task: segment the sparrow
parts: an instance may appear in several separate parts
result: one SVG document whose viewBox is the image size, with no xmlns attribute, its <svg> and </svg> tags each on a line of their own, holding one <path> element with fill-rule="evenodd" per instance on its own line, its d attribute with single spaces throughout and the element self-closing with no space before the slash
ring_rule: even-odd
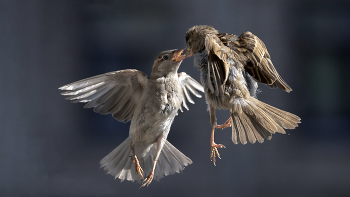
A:
<svg viewBox="0 0 350 197">
<path fill-rule="evenodd" d="M 181 54 L 183 50 L 169 50 L 160 53 L 155 60 L 153 65 L 152 72 L 149 78 L 143 72 L 133 69 L 129 69 L 111 72 L 85 79 L 58 88 L 66 91 L 61 94 L 74 103 L 80 102 L 87 103 L 83 108 L 94 108 L 94 111 L 101 114 L 112 114 L 115 119 L 122 122 L 127 122 L 131 120 L 129 132 L 129 137 L 100 161 L 101 167 L 105 169 L 107 173 L 122 180 L 137 181 L 143 180 L 141 187 L 148 186 L 154 178 L 158 180 L 162 177 L 176 173 L 180 173 L 186 166 L 192 163 L 191 159 L 187 157 L 170 143 L 167 140 L 168 133 L 176 115 L 178 114 L 178 110 L 182 111 L 182 106 L 188 110 L 187 101 L 194 104 L 189 92 L 200 98 L 201 96 L 197 91 L 204 92 L 203 88 L 199 83 L 184 72 L 178 73 L 180 65 L 185 56 Z M 144 171 L 150 171 L 147 177 L 143 178 Z"/>
<path fill-rule="evenodd" d="M 214 143 L 214 133 L 216 128 L 221 128 L 232 127 L 232 140 L 234 144 L 240 143 L 245 144 L 249 141 L 250 143 L 263 142 L 264 138 L 271 139 L 273 133 L 279 133 L 285 134 L 285 129 L 293 129 L 299 125 L 301 119 L 297 116 L 288 112 L 281 110 L 258 100 L 256 95 L 258 84 L 257 82 L 265 84 L 273 88 L 279 88 L 289 93 L 292 89 L 282 78 L 278 73 L 272 63 L 271 58 L 263 42 L 256 36 L 250 32 L 245 32 L 239 36 L 227 33 L 220 33 L 211 26 L 202 25 L 190 28 L 186 33 L 186 48 L 183 53 L 189 57 L 194 56 L 194 65 L 200 69 L 201 82 L 204 88 L 206 101 L 207 101 L 210 114 L 210 122 L 212 126 L 210 143 L 211 147 L 211 152 L 210 156 L 215 166 L 216 159 L 216 155 L 220 158 L 217 148 L 225 148 L 225 145 Z M 230 118 L 222 125 L 217 125 L 216 114 L 216 109 L 225 109 L 230 111 Z"/>
</svg>

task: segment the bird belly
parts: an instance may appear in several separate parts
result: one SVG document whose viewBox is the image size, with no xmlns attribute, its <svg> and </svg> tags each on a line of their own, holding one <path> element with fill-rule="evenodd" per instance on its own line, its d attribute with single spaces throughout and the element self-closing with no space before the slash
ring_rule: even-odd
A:
<svg viewBox="0 0 350 197">
<path fill-rule="evenodd" d="M 178 107 L 173 103 L 178 100 L 172 93 L 167 90 L 164 80 L 160 80 L 156 81 L 149 81 L 157 84 L 149 84 L 152 89 L 147 89 L 145 94 L 135 112 L 131 121 L 130 129 L 129 134 L 133 139 L 135 141 L 141 141 L 149 144 L 156 142 L 156 141 L 160 135 L 167 136 L 178 109 Z"/>
<path fill-rule="evenodd" d="M 175 115 L 174 116 L 166 118 L 165 120 L 152 121 L 155 120 L 153 119 L 148 120 L 153 122 L 154 123 L 150 122 L 150 124 L 144 127 L 136 128 L 137 129 L 130 127 L 130 131 L 129 135 L 133 138 L 135 145 L 135 152 L 138 157 L 147 157 L 147 155 L 152 147 L 156 145 L 159 140 L 159 137 L 164 138 L 166 139 L 168 134 L 170 130 L 171 125 L 174 119 Z"/>
<path fill-rule="evenodd" d="M 245 98 L 251 95 L 247 87 L 247 83 L 241 69 L 237 69 L 235 66 L 231 66 L 229 70 L 228 80 L 227 80 L 226 84 L 223 84 L 223 95 L 216 95 L 212 93 L 211 92 L 208 87 L 208 83 L 212 83 L 212 81 L 208 80 L 207 74 L 207 70 L 201 69 L 201 81 L 205 91 L 205 95 L 207 103 L 209 104 L 217 109 L 229 109 L 231 108 L 231 104 L 235 98 Z"/>
</svg>

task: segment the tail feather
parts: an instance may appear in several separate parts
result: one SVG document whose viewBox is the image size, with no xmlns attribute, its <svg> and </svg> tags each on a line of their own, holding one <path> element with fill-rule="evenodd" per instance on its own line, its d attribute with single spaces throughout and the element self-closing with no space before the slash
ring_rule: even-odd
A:
<svg viewBox="0 0 350 197">
<path fill-rule="evenodd" d="M 250 121 L 254 127 L 253 127 L 255 131 L 254 133 L 256 137 L 258 142 L 261 143 L 263 143 L 265 138 L 269 140 L 271 140 L 272 136 L 272 133 L 267 130 L 255 121 L 254 122 L 254 117 L 250 116 Z"/>
<path fill-rule="evenodd" d="M 236 124 L 234 124 L 235 126 L 235 128 L 238 134 L 240 142 L 243 144 L 246 144 L 247 142 L 245 132 L 246 134 L 246 131 L 242 124 L 241 125 L 241 121 L 239 117 L 240 116 L 235 115 L 233 119 Z"/>
<path fill-rule="evenodd" d="M 279 109 L 272 106 L 266 104 L 262 102 L 259 102 L 259 103 L 262 107 L 266 108 L 267 112 L 269 113 L 278 119 L 280 120 L 284 120 L 282 119 L 288 120 L 284 122 L 288 122 L 291 125 L 290 128 L 286 128 L 289 129 L 293 129 L 299 125 L 296 123 L 300 123 L 301 118 L 293 114 Z"/>
<path fill-rule="evenodd" d="M 132 152 L 130 146 L 132 138 L 127 138 L 127 139 L 100 161 L 101 167 L 107 171 L 107 174 L 110 174 L 116 178 L 122 179 L 120 181 L 126 180 L 130 181 L 141 180 L 141 178 L 135 169 L 135 166 L 130 156 L 132 156 Z M 179 173 L 188 165 L 193 162 L 170 143 L 166 141 L 162 150 L 161 151 L 155 170 L 154 179 L 159 180 L 165 176 L 170 175 L 175 173 Z M 157 146 L 152 144 L 148 154 L 145 155 L 145 157 L 137 156 L 140 162 L 140 164 L 146 175 L 150 172 L 153 166 L 153 161 Z"/>
<path fill-rule="evenodd" d="M 180 173 L 187 165 L 192 164 L 192 160 L 186 156 L 171 144 L 170 142 L 166 141 L 161 152 L 159 157 L 157 163 L 154 176 L 154 179 L 158 180 L 164 177 L 165 176 L 177 173 Z M 142 168 L 149 172 L 151 170 L 153 163 L 153 157 L 155 153 L 157 147 L 155 146 L 154 145 L 150 151 L 151 152 L 150 157 L 147 158 L 145 163 L 146 163 L 150 164 Z"/>
<path fill-rule="evenodd" d="M 252 98 L 258 106 L 262 109 L 278 124 L 282 127 L 288 129 L 293 129 L 298 126 L 298 123 L 300 123 L 300 118 L 297 116 L 293 114 L 279 109 L 262 102 L 254 98 Z"/>
<path fill-rule="evenodd" d="M 137 180 L 141 180 L 141 177 L 135 173 L 131 172 L 135 170 L 134 165 L 131 158 L 132 154 L 130 146 L 131 142 L 131 138 L 128 138 L 123 142 L 116 148 L 110 153 L 106 156 L 100 161 L 101 166 L 107 173 L 108 174 L 113 175 L 115 179 L 118 178 L 122 180 L 122 181 L 126 179 L 127 180 L 132 181 Z"/>
<path fill-rule="evenodd" d="M 252 97 L 246 99 L 240 98 L 235 100 L 232 107 L 230 111 L 232 119 L 231 121 L 232 127 L 232 141 L 236 144 L 240 143 L 245 144 L 249 141 L 250 143 L 254 143 L 257 141 L 261 144 L 264 140 L 264 138 L 271 139 L 273 134 L 277 132 L 280 133 L 285 134 L 285 129 L 293 129 L 298 126 L 298 123 L 300 123 L 300 118 L 297 116 L 288 112 L 279 109 L 262 102 Z"/>
<path fill-rule="evenodd" d="M 248 121 L 250 120 L 248 116 L 244 113 L 242 113 L 240 117 L 240 120 L 242 124 L 245 129 L 247 136 L 248 139 L 250 143 L 255 143 L 257 139 L 256 138 L 250 125 L 248 124 L 252 121 Z"/>
<path fill-rule="evenodd" d="M 127 178 L 126 175 L 128 173 L 127 170 L 130 170 L 130 163 L 128 166 L 128 162 L 131 163 L 132 163 L 131 157 L 132 155 L 130 147 L 130 142 L 126 144 L 122 148 L 119 153 L 118 151 L 116 154 L 120 155 L 116 157 L 112 160 L 110 162 L 105 169 L 107 169 L 107 173 L 112 175 L 115 179 L 118 178 L 122 180 L 123 180 Z M 127 179 L 128 180 L 134 180 L 132 179 Z M 137 180 L 137 177 L 134 178 Z"/>
<path fill-rule="evenodd" d="M 172 162 L 165 152 L 166 150 L 167 152 L 166 148 L 163 152 L 162 150 L 160 157 L 165 159 L 158 160 L 161 162 L 159 166 L 162 170 L 163 168 L 164 175 L 166 176 L 170 174 L 172 174 L 176 172 L 176 169 L 173 167 Z"/>
<path fill-rule="evenodd" d="M 115 180 L 116 178 L 120 178 L 122 180 L 120 181 L 129 180 L 134 180 L 132 171 L 136 171 L 137 170 L 133 170 L 132 165 L 133 163 L 130 157 L 128 156 L 129 157 L 125 159 L 124 167 L 123 167 L 118 175 L 118 176 L 119 177 L 115 176 Z M 133 175 L 136 177 L 138 176 Z"/>
<path fill-rule="evenodd" d="M 264 142 L 264 138 L 271 139 L 272 133 L 267 130 L 258 123 L 255 118 L 251 116 L 244 113 L 240 113 L 242 114 L 231 114 L 232 118 L 231 122 L 232 128 L 232 140 L 234 144 L 243 143 L 241 144 L 246 144 L 247 142 L 248 141 L 253 144 L 257 141 L 260 143 Z"/>
<path fill-rule="evenodd" d="M 263 127 L 271 133 L 279 132 L 280 133 L 285 133 L 284 129 L 277 124 L 275 124 L 275 121 L 265 112 L 266 110 L 261 108 L 258 104 L 260 101 L 252 97 L 249 98 L 252 100 L 240 99 L 239 99 L 244 109 L 244 113 L 246 113 L 245 109 L 248 108 L 249 108 L 249 111 L 248 111 L 253 118 Z M 248 105 L 249 107 L 245 107 Z"/>
</svg>

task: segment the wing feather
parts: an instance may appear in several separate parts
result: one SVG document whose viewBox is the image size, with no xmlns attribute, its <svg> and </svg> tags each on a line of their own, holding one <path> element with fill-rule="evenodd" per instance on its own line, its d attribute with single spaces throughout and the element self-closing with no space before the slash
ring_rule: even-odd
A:
<svg viewBox="0 0 350 197">
<path fill-rule="evenodd" d="M 256 36 L 250 32 L 245 32 L 239 36 L 237 42 L 232 42 L 230 48 L 235 51 L 240 52 L 246 57 L 246 61 L 244 65 L 246 71 L 254 78 L 258 81 L 266 84 L 272 87 L 278 87 L 283 90 L 287 92 L 293 91 L 292 90 L 289 85 L 284 81 L 275 68 L 272 63 L 271 58 L 264 43 Z"/>
<path fill-rule="evenodd" d="M 134 111 L 142 96 L 148 80 L 147 76 L 142 71 L 130 69 L 111 72 L 81 80 L 58 88 L 66 91 L 60 94 L 67 96 L 66 99 L 70 100 L 74 103 L 79 102 L 87 102 L 84 108 L 94 108 L 94 111 L 101 114 L 112 114 L 114 118 L 120 121 L 128 121 L 132 118 Z"/>
<path fill-rule="evenodd" d="M 220 73 L 220 77 L 223 79 L 221 84 L 224 85 L 228 76 L 229 67 L 234 65 L 237 66 L 243 66 L 246 72 L 247 72 L 256 80 L 261 83 L 267 84 L 271 87 L 277 87 L 287 92 L 293 91 L 292 90 L 289 85 L 280 76 L 272 63 L 271 58 L 264 43 L 256 36 L 250 32 L 245 32 L 238 37 L 232 34 L 223 33 L 215 35 L 213 34 L 207 34 L 205 41 L 205 46 L 208 53 L 208 62 L 213 61 L 217 62 L 217 66 Z M 220 60 L 212 60 L 215 59 L 210 56 L 213 55 Z M 240 61 L 240 65 L 236 63 Z M 221 69 L 224 72 L 220 72 Z"/>
<path fill-rule="evenodd" d="M 237 54 L 229 48 L 225 46 L 217 36 L 218 35 L 211 34 L 207 34 L 205 40 L 205 47 L 208 53 L 208 64 L 209 68 L 208 73 L 211 73 L 216 76 L 213 80 L 216 86 L 217 82 L 219 82 L 218 86 L 221 86 L 225 84 L 228 78 L 229 70 L 230 66 L 235 64 L 235 59 L 234 55 Z M 216 95 L 219 90 L 217 90 L 216 88 L 215 93 Z M 214 65 L 211 69 L 209 65 Z"/>
<path fill-rule="evenodd" d="M 194 102 L 189 93 L 190 92 L 197 97 L 199 98 L 203 97 L 197 92 L 197 90 L 203 92 L 204 92 L 204 89 L 201 84 L 200 84 L 195 80 L 184 72 L 178 74 L 179 81 L 183 91 L 184 95 L 184 97 L 182 103 L 183 107 L 187 109 L 188 111 L 188 105 L 187 107 L 186 98 L 190 103 L 194 104 Z"/>
</svg>

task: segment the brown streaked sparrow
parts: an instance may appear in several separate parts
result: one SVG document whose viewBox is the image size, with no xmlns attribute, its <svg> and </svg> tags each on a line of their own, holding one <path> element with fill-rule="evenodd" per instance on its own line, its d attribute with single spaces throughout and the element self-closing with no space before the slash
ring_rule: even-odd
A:
<svg viewBox="0 0 350 197">
<path fill-rule="evenodd" d="M 257 82 L 266 84 L 271 87 L 277 87 L 287 92 L 292 90 L 277 72 L 273 65 L 269 54 L 263 42 L 256 36 L 249 32 L 245 32 L 239 36 L 226 33 L 220 33 L 212 27 L 204 25 L 191 27 L 186 33 L 186 43 L 187 49 L 183 52 L 189 57 L 195 54 L 194 61 L 195 66 L 199 68 L 201 73 L 201 82 L 204 88 L 206 100 L 209 106 L 210 116 L 210 121 L 212 126 L 211 137 L 211 158 L 215 165 L 216 159 L 216 155 L 220 158 L 217 148 L 222 148 L 226 146 L 214 143 L 214 136 L 215 128 L 221 128 L 232 127 L 232 140 L 235 145 L 239 143 L 246 144 L 248 140 L 250 143 L 263 142 L 265 137 L 270 140 L 274 133 L 285 133 L 285 129 L 294 129 L 300 122 L 300 118 L 294 114 L 278 109 L 260 101 L 256 98 Z M 230 112 L 230 118 L 222 125 L 217 125 L 215 113 L 216 109 L 228 109 Z"/>
</svg>

